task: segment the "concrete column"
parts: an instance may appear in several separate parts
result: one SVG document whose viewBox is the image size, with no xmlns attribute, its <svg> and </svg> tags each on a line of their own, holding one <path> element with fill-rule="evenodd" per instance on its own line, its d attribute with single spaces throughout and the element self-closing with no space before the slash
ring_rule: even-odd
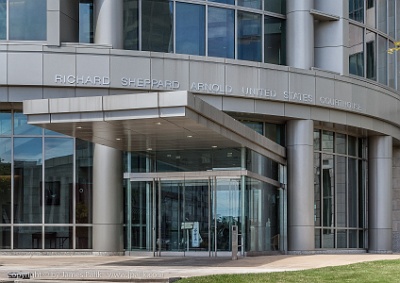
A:
<svg viewBox="0 0 400 283">
<path fill-rule="evenodd" d="M 369 138 L 369 170 L 368 174 L 369 186 L 369 202 L 368 217 L 369 221 L 368 230 L 369 228 L 368 247 L 370 253 L 387 253 L 392 251 L 392 137 L 388 136 L 374 136 Z"/>
<path fill-rule="evenodd" d="M 94 0 L 94 26 L 95 32 L 94 39 L 94 43 L 101 44 L 112 45 L 113 48 L 118 49 L 123 49 L 123 0 Z"/>
<path fill-rule="evenodd" d="M 313 17 L 310 13 L 310 10 L 313 9 L 313 0 L 287 0 L 287 18 L 286 22 L 287 26 L 286 36 L 287 48 L 287 62 L 288 66 L 304 69 L 309 69 L 314 66 L 314 22 Z"/>
<path fill-rule="evenodd" d="M 108 252 L 117 253 L 123 251 L 123 194 L 122 183 L 123 179 L 122 164 L 122 155 L 120 151 L 100 144 L 95 144 L 94 150 L 93 171 L 93 251 L 98 252 Z"/>
<path fill-rule="evenodd" d="M 287 195 L 288 199 L 288 251 L 298 251 L 300 252 L 313 251 L 315 247 L 314 240 L 314 196 L 313 163 L 313 121 L 309 120 L 294 120 L 287 123 L 287 139 L 288 183 Z"/>
</svg>

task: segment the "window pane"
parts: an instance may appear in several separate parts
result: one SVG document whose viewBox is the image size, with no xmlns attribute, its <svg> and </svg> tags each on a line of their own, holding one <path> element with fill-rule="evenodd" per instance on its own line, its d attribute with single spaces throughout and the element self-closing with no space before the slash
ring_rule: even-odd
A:
<svg viewBox="0 0 400 283">
<path fill-rule="evenodd" d="M 388 49 L 387 45 L 387 41 L 384 37 L 380 36 L 378 36 L 378 59 L 377 63 L 378 63 L 377 69 L 378 75 L 378 82 L 379 82 L 386 85 L 387 83 L 387 49 Z"/>
<path fill-rule="evenodd" d="M 211 56 L 227 58 L 234 58 L 234 10 L 230 10 L 226 9 L 209 7 L 208 12 L 208 55 Z"/>
<path fill-rule="evenodd" d="M 72 199 L 73 169 L 73 140 L 66 138 L 45 138 L 45 174 L 44 193 L 45 215 L 45 223 L 72 223 Z"/>
<path fill-rule="evenodd" d="M 337 184 L 336 186 L 337 208 L 337 227 L 347 227 L 347 203 L 346 198 L 347 194 L 346 189 L 346 185 L 347 181 L 346 176 L 347 171 L 346 168 L 346 157 L 337 156 L 336 173 L 336 180 Z"/>
<path fill-rule="evenodd" d="M 347 248 L 347 231 L 345 230 L 338 230 L 337 233 L 337 248 Z"/>
<path fill-rule="evenodd" d="M 324 153 L 323 157 L 322 182 L 323 186 L 322 190 L 323 198 L 323 214 L 322 218 L 323 222 L 322 225 L 325 227 L 335 227 L 335 218 L 334 220 L 335 212 L 334 192 L 335 186 L 335 182 L 334 178 L 335 174 L 334 161 L 334 156 L 330 155 L 325 155 Z"/>
<path fill-rule="evenodd" d="M 139 38 L 138 31 L 139 27 L 138 10 L 138 0 L 124 0 L 124 48 L 131 50 L 138 50 L 139 46 Z"/>
<path fill-rule="evenodd" d="M 46 0 L 9 0 L 9 40 L 46 40 L 47 26 L 47 9 Z"/>
<path fill-rule="evenodd" d="M 388 33 L 390 37 L 396 38 L 395 33 L 395 0 L 388 0 L 388 10 L 389 14 L 388 19 Z"/>
<path fill-rule="evenodd" d="M 76 249 L 91 249 L 92 247 L 92 227 L 76 227 Z"/>
<path fill-rule="evenodd" d="M 371 27 L 375 28 L 376 26 L 376 13 L 375 4 L 375 0 L 367 0 L 367 7 L 366 11 L 367 17 L 366 17 L 367 19 L 366 24 Z"/>
<path fill-rule="evenodd" d="M 364 20 L 364 0 L 349 0 L 349 18 L 356 21 L 363 22 Z"/>
<path fill-rule="evenodd" d="M 142 0 L 142 50 L 150 51 L 163 52 L 173 52 L 173 39 L 172 35 L 173 19 L 172 4 L 170 1 L 162 0 Z"/>
<path fill-rule="evenodd" d="M 7 111 L 9 112 L 4 111 L 6 112 L 0 112 L 0 135 L 11 135 L 11 112 Z"/>
<path fill-rule="evenodd" d="M 314 144 L 314 150 L 321 150 L 321 139 L 320 135 L 321 131 L 317 129 L 315 129 L 314 132 L 314 138 L 313 136 Z"/>
<path fill-rule="evenodd" d="M 367 30 L 366 37 L 366 58 L 367 62 L 366 63 L 366 75 L 368 79 L 376 80 L 376 43 L 375 45 L 376 38 L 376 34 Z"/>
<path fill-rule="evenodd" d="M 42 223 L 42 189 L 41 185 L 42 177 L 42 138 L 14 138 L 14 145 L 14 207 L 15 223 Z"/>
<path fill-rule="evenodd" d="M 205 7 L 201 5 L 197 5 L 181 3 L 177 3 L 176 6 L 176 53 L 195 55 L 205 55 Z"/>
<path fill-rule="evenodd" d="M 264 0 L 264 10 L 281 14 L 285 12 L 285 8 L 284 6 L 285 4 L 285 0 Z"/>
<path fill-rule="evenodd" d="M 395 61 L 396 55 L 392 54 L 388 54 L 388 64 L 389 62 L 388 69 L 388 85 L 393 88 L 397 87 L 396 86 L 395 83 L 396 70 Z M 390 42 L 390 44 L 389 48 L 393 48 L 395 47 L 393 42 Z"/>
<path fill-rule="evenodd" d="M 314 153 L 314 222 L 315 226 L 321 226 L 321 188 L 320 181 L 321 175 L 321 168 L 320 164 L 321 154 L 317 153 Z"/>
<path fill-rule="evenodd" d="M 349 164 L 348 165 L 348 199 L 349 221 L 349 227 L 358 227 L 358 220 L 357 222 L 358 214 L 358 191 L 357 182 L 358 178 L 357 176 L 358 172 L 357 167 L 358 164 L 356 159 L 350 158 L 348 160 Z"/>
<path fill-rule="evenodd" d="M 40 135 L 42 132 L 42 128 L 35 126 L 34 126 L 27 124 L 27 118 L 24 114 L 20 113 L 14 113 L 14 134 L 17 135 Z"/>
<path fill-rule="evenodd" d="M 284 36 L 285 36 L 283 24 L 283 20 L 266 16 L 265 15 L 264 22 L 264 62 L 268 63 L 277 64 L 284 64 L 285 53 L 284 52 L 285 49 L 284 44 Z"/>
<path fill-rule="evenodd" d="M 92 223 L 92 185 L 93 179 L 92 175 L 93 153 L 93 144 L 89 142 L 76 139 L 76 178 L 77 182 L 76 187 L 76 223 Z"/>
<path fill-rule="evenodd" d="M 335 230 L 333 229 L 323 229 L 323 233 L 322 238 L 323 243 L 322 248 L 334 248 L 335 246 Z"/>
<path fill-rule="evenodd" d="M 261 0 L 238 0 L 237 3 L 238 6 L 248 7 L 250 8 L 261 9 Z"/>
<path fill-rule="evenodd" d="M 30 226 L 26 227 L 14 227 L 14 244 L 13 244 L 15 249 L 41 249 L 42 247 L 42 227 L 38 226 L 34 227 L 28 227 Z M 49 234 L 45 239 L 46 241 L 50 241 L 50 239 Z"/>
<path fill-rule="evenodd" d="M 2 40 L 6 39 L 6 4 L 6 0 L 0 0 L 0 40 Z"/>
<path fill-rule="evenodd" d="M 72 227 L 45 227 L 45 248 L 48 249 L 72 249 L 73 229 Z"/>
<path fill-rule="evenodd" d="M 12 169 L 11 160 L 11 138 L 0 138 L 0 210 L 1 218 L 0 223 L 10 224 L 11 222 L 11 173 Z M 1 240 L 0 245 L 1 247 Z"/>
<path fill-rule="evenodd" d="M 248 60 L 255 61 L 261 61 L 261 15 L 238 11 L 238 59 Z"/>
<path fill-rule="evenodd" d="M 378 26 L 378 30 L 379 30 L 386 33 L 387 31 L 387 0 L 377 0 L 378 22 L 377 21 Z"/>
<path fill-rule="evenodd" d="M 79 7 L 79 42 L 84 43 L 92 43 L 93 41 L 93 3 L 89 2 L 80 2 Z"/>
<path fill-rule="evenodd" d="M 352 136 L 348 136 L 348 155 L 353 156 L 357 156 L 357 138 Z"/>
<path fill-rule="evenodd" d="M 262 135 L 264 135 L 263 123 L 262 122 L 248 121 L 241 121 L 243 124 L 252 129 L 258 133 Z"/>
<path fill-rule="evenodd" d="M 11 249 L 11 227 L 9 226 L 5 226 L 7 227 L 0 227 L 0 249 Z"/>
<path fill-rule="evenodd" d="M 322 151 L 331 152 L 333 152 L 334 141 L 333 136 L 333 132 L 323 131 L 322 138 Z"/>
<path fill-rule="evenodd" d="M 350 24 L 349 27 L 349 73 L 355 75 L 364 77 L 364 29 Z"/>
<path fill-rule="evenodd" d="M 346 154 L 346 135 L 337 133 L 336 135 L 335 142 L 335 152 L 341 154 Z"/>
</svg>

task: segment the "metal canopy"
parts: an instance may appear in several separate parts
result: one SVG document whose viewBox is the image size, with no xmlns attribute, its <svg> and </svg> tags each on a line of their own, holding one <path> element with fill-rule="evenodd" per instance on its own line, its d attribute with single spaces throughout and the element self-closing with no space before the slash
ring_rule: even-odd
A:
<svg viewBox="0 0 400 283">
<path fill-rule="evenodd" d="M 32 100 L 24 101 L 23 110 L 28 118 L 28 123 L 85 140 L 126 151 L 151 151 L 221 148 L 246 147 L 256 151 L 280 163 L 285 165 L 285 148 L 250 129 L 223 112 L 213 107 L 194 95 L 185 91 L 174 92 L 144 93 L 107 96 L 49 99 Z"/>
</svg>

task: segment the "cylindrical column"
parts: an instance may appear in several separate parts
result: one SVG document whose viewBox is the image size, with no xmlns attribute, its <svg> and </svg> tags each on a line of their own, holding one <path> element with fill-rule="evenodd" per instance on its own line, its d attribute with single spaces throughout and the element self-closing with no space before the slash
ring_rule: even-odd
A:
<svg viewBox="0 0 400 283">
<path fill-rule="evenodd" d="M 313 0 L 287 0 L 287 18 L 286 22 L 287 26 L 286 32 L 287 50 L 287 62 L 288 66 L 304 69 L 309 69 L 314 66 L 314 22 L 313 17 L 310 13 L 310 10 L 313 9 Z"/>
<path fill-rule="evenodd" d="M 95 144 L 94 150 L 93 167 L 93 251 L 98 252 L 108 252 L 117 253 L 123 251 L 123 195 L 122 182 L 123 178 L 122 167 L 122 155 L 120 151 L 100 144 Z"/>
<path fill-rule="evenodd" d="M 315 247 L 314 242 L 314 192 L 313 169 L 313 121 L 309 120 L 294 120 L 287 123 L 287 143 L 288 183 L 287 188 L 288 206 L 288 251 L 313 251 Z"/>
<path fill-rule="evenodd" d="M 369 227 L 369 238 L 369 252 L 374 253 L 386 253 L 391 252 L 392 248 L 392 137 L 388 136 L 374 136 L 369 138 L 369 207 L 368 211 Z"/>
<path fill-rule="evenodd" d="M 94 0 L 94 30 L 95 28 L 94 42 L 97 44 L 103 44 L 112 45 L 113 48 L 119 49 L 123 49 L 123 0 Z"/>
</svg>

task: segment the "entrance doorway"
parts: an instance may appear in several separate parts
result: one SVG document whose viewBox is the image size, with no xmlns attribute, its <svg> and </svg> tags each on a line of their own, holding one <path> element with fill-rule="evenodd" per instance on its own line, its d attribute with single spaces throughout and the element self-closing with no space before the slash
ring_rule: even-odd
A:
<svg viewBox="0 0 400 283">
<path fill-rule="evenodd" d="M 206 255 L 213 256 L 231 252 L 232 234 L 232 225 L 237 226 L 239 237 L 239 250 L 243 255 L 246 251 L 279 250 L 279 244 L 276 240 L 280 235 L 279 206 L 279 192 L 278 188 L 272 189 L 272 185 L 249 177 L 246 169 L 236 171 L 168 173 L 129 173 L 129 184 L 126 194 L 127 223 L 126 228 L 126 250 L 131 251 L 137 251 L 152 252 L 155 257 L 163 254 L 178 253 L 185 255 Z M 271 199 L 271 194 L 274 199 L 272 204 L 264 201 Z M 257 241 L 257 244 L 246 243 L 246 238 L 250 241 Z M 259 242 L 267 243 L 260 246 Z M 256 204 L 258 209 L 253 209 Z M 265 184 L 265 188 L 259 184 Z"/>
</svg>

